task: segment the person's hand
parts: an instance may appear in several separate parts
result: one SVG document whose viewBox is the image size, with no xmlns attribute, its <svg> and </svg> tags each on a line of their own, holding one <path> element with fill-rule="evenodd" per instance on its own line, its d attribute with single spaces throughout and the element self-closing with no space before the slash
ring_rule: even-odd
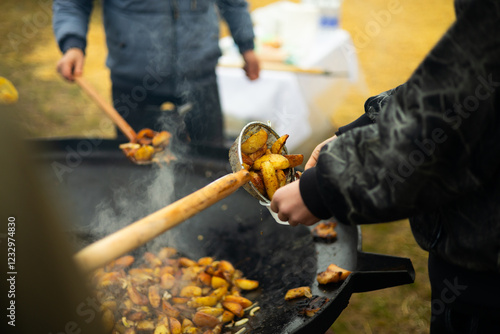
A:
<svg viewBox="0 0 500 334">
<path fill-rule="evenodd" d="M 258 58 L 253 50 L 247 50 L 242 54 L 245 64 L 243 68 L 245 72 L 247 77 L 251 80 L 255 80 L 259 78 L 260 67 Z"/>
<path fill-rule="evenodd" d="M 301 224 L 308 226 L 312 225 L 321 220 L 314 216 L 309 210 L 302 199 L 299 187 L 299 181 L 295 181 L 278 189 L 274 194 L 270 206 L 271 210 L 278 214 L 278 218 L 284 221 L 288 221 L 291 226 L 295 226 Z"/>
<path fill-rule="evenodd" d="M 67 80 L 72 82 L 76 76 L 81 76 L 83 72 L 83 67 L 85 58 L 84 54 L 82 50 L 78 48 L 69 48 L 66 52 L 58 62 L 57 65 L 57 71 Z"/>
<path fill-rule="evenodd" d="M 316 146 L 306 164 L 304 170 L 306 170 L 312 167 L 316 166 L 319 155 L 321 150 L 323 146 L 332 141 L 336 139 L 337 137 L 335 134 L 333 137 L 329 138 L 318 145 Z"/>
</svg>

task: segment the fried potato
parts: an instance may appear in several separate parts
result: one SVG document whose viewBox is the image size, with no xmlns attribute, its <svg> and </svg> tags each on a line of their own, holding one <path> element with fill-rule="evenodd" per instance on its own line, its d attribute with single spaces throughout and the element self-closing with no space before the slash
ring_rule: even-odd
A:
<svg viewBox="0 0 500 334">
<path fill-rule="evenodd" d="M 338 266 L 334 264 L 330 264 L 325 271 L 320 273 L 317 275 L 317 279 L 318 283 L 322 284 L 335 283 L 345 280 L 352 272 L 339 267 Z"/>
<path fill-rule="evenodd" d="M 138 305 L 149 305 L 149 298 L 139 292 L 136 288 L 131 285 L 128 285 L 127 288 L 127 292 L 129 297 L 132 301 L 134 303 Z"/>
<path fill-rule="evenodd" d="M 253 304 L 249 299 L 239 296 L 229 295 L 224 298 L 224 302 L 232 302 L 240 304 L 243 308 L 246 308 L 252 305 Z"/>
<path fill-rule="evenodd" d="M 302 164 L 304 158 L 302 154 L 295 154 L 293 155 L 283 155 L 289 162 L 289 167 L 292 168 L 293 168 Z"/>
<path fill-rule="evenodd" d="M 223 314 L 224 310 L 223 308 L 215 307 L 202 307 L 198 308 L 199 313 L 200 312 L 211 315 L 217 317 Z"/>
<path fill-rule="evenodd" d="M 158 253 L 158 257 L 163 260 L 165 260 L 174 257 L 176 254 L 177 256 L 177 251 L 175 248 L 171 247 L 163 247 Z"/>
<path fill-rule="evenodd" d="M 254 160 L 249 157 L 249 156 L 244 153 L 242 153 L 242 158 L 243 164 L 245 164 L 249 166 L 252 166 L 254 162 Z"/>
<path fill-rule="evenodd" d="M 290 163 L 288 159 L 281 155 L 277 154 L 266 154 L 260 158 L 255 161 L 252 167 L 253 169 L 257 170 L 261 170 L 262 168 L 262 163 L 267 161 L 271 163 L 274 169 L 286 169 L 290 167 Z"/>
<path fill-rule="evenodd" d="M 276 142 L 274 142 L 271 148 L 271 153 L 276 154 L 281 154 L 281 152 L 289 136 L 287 133 L 276 140 Z"/>
<path fill-rule="evenodd" d="M 242 152 L 246 154 L 250 154 L 255 152 L 260 148 L 266 144 L 268 137 L 267 133 L 263 128 L 256 133 L 252 135 L 246 140 L 241 144 L 241 148 Z"/>
<path fill-rule="evenodd" d="M 152 145 L 157 148 L 163 148 L 169 145 L 171 137 L 171 135 L 169 132 L 165 131 L 161 131 L 161 132 L 155 135 L 152 140 Z"/>
<path fill-rule="evenodd" d="M 147 332 L 154 331 L 156 326 L 155 325 L 153 321 L 149 320 L 142 320 L 137 323 L 136 328 L 138 331 L 142 331 Z"/>
<path fill-rule="evenodd" d="M 200 307 L 203 306 L 212 306 L 216 305 L 218 301 L 217 297 L 213 296 L 204 296 L 200 297 L 195 297 L 191 299 L 192 300 L 188 302 L 188 306 L 194 308 Z"/>
<path fill-rule="evenodd" d="M 234 314 L 232 312 L 225 310 L 224 311 L 222 315 L 221 320 L 224 323 L 232 321 L 234 318 Z"/>
<path fill-rule="evenodd" d="M 134 263 L 135 259 L 134 257 L 130 255 L 126 255 L 119 258 L 110 262 L 106 267 L 106 271 L 111 271 L 115 269 L 122 269 L 128 267 Z"/>
<path fill-rule="evenodd" d="M 102 311 L 104 325 L 110 333 L 137 334 L 141 333 L 164 334 L 197 334 L 206 333 L 218 334 L 222 333 L 223 324 L 232 321 L 236 316 L 242 317 L 252 304 L 250 300 L 240 295 L 242 289 L 236 285 L 236 281 L 242 286 L 248 288 L 248 284 L 258 286 L 258 282 L 244 279 L 242 271 L 236 270 L 231 262 L 223 260 L 217 261 L 210 257 L 202 257 L 197 261 L 178 256 L 176 250 L 171 248 L 164 248 L 157 253 L 144 253 L 143 259 L 137 268 L 129 268 L 133 261 L 133 257 L 118 259 L 95 271 L 92 277 L 94 284 L 98 285 L 97 297 Z"/>
<path fill-rule="evenodd" d="M 134 154 L 134 158 L 138 161 L 147 161 L 151 160 L 155 152 L 154 148 L 152 146 L 148 145 L 142 145 Z"/>
<path fill-rule="evenodd" d="M 180 293 L 179 296 L 182 297 L 198 297 L 202 295 L 202 290 L 201 288 L 197 286 L 190 285 L 182 288 Z"/>
<path fill-rule="evenodd" d="M 154 308 L 158 308 L 160 305 L 161 299 L 159 287 L 155 285 L 150 285 L 148 291 L 148 298 L 150 303 Z"/>
<path fill-rule="evenodd" d="M 328 241 L 334 240 L 337 236 L 337 231 L 336 233 L 335 228 L 337 224 L 334 222 L 321 222 L 314 227 L 312 231 L 311 231 L 314 237 Z"/>
<path fill-rule="evenodd" d="M 264 145 L 255 152 L 247 156 L 253 161 L 257 160 L 265 154 L 266 154 L 267 148 L 267 147 L 268 146 Z"/>
<path fill-rule="evenodd" d="M 238 303 L 234 302 L 227 302 L 223 301 L 222 304 L 223 307 L 235 315 L 239 317 L 242 317 L 244 314 L 244 310 L 242 306 Z"/>
<path fill-rule="evenodd" d="M 214 296 L 217 300 L 218 301 L 222 299 L 227 293 L 228 292 L 228 288 L 224 286 L 219 288 L 218 288 L 214 290 L 211 294 L 211 296 Z"/>
<path fill-rule="evenodd" d="M 235 279 L 234 283 L 235 285 L 243 290 L 253 290 L 259 287 L 259 282 L 255 280 L 251 280 L 242 278 L 238 279 Z"/>
<path fill-rule="evenodd" d="M 161 276 L 160 283 L 161 288 L 165 289 L 169 289 L 173 287 L 175 283 L 175 278 L 172 274 L 168 273 L 166 273 Z"/>
<path fill-rule="evenodd" d="M 192 322 L 193 320 L 193 323 L 200 327 L 214 327 L 220 323 L 220 322 L 217 317 L 214 316 L 200 311 L 198 311 L 193 317 Z"/>
<path fill-rule="evenodd" d="M 312 297 L 312 293 L 310 287 L 306 286 L 302 287 L 300 287 L 288 290 L 285 296 L 285 300 L 289 300 L 304 297 L 310 298 Z"/>
<path fill-rule="evenodd" d="M 269 161 L 264 161 L 262 164 L 262 173 L 267 195 L 270 200 L 271 200 L 279 185 L 275 170 L 271 162 Z"/>
<path fill-rule="evenodd" d="M 216 276 L 212 276 L 211 281 L 211 285 L 213 289 L 216 289 L 221 287 L 224 286 L 228 287 L 229 285 L 229 283 L 223 278 Z"/>
<path fill-rule="evenodd" d="M 276 169 L 276 174 L 278 181 L 278 187 L 281 187 L 286 185 L 287 179 L 286 181 L 286 176 L 283 170 L 279 169 L 277 171 Z"/>
<path fill-rule="evenodd" d="M 259 173 L 254 171 L 250 171 L 249 173 L 251 177 L 251 181 L 252 183 L 259 192 L 263 195 L 265 195 L 266 194 L 264 182 L 262 177 Z"/>
</svg>

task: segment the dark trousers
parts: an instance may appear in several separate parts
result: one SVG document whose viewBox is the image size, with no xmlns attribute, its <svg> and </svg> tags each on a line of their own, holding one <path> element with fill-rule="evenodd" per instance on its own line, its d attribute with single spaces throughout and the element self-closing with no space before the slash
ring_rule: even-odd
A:
<svg viewBox="0 0 500 334">
<path fill-rule="evenodd" d="M 223 141 L 223 119 L 216 76 L 215 75 L 192 82 L 184 81 L 182 89 L 174 88 L 169 92 L 157 90 L 149 91 L 140 86 L 126 87 L 114 84 L 112 90 L 114 106 L 136 132 L 144 128 L 150 128 L 156 131 L 166 130 L 182 138 L 187 133 L 191 141 L 195 143 L 205 143 L 220 145 Z M 166 102 L 170 102 L 175 108 L 170 111 L 162 111 L 160 106 Z M 117 136 L 122 137 L 121 132 Z"/>
<path fill-rule="evenodd" d="M 432 292 L 432 303 L 431 334 L 448 333 L 486 334 L 491 333 L 500 333 L 500 274 L 494 273 L 477 272 L 460 268 L 445 261 L 434 254 L 429 254 L 429 274 Z"/>
</svg>

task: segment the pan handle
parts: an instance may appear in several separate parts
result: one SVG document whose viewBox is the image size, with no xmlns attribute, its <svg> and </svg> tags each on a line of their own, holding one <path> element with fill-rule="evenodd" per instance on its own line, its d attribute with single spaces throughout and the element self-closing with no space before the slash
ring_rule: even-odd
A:
<svg viewBox="0 0 500 334">
<path fill-rule="evenodd" d="M 358 252 L 357 259 L 357 267 L 351 279 L 354 284 L 354 288 L 353 292 L 364 292 L 387 288 L 407 284 L 413 283 L 415 279 L 415 272 L 410 259 L 378 254 L 362 252 Z"/>
</svg>

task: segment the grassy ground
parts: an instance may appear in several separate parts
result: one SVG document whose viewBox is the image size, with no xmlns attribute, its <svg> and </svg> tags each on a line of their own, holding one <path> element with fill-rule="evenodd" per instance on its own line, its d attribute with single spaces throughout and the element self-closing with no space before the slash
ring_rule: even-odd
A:
<svg viewBox="0 0 500 334">
<path fill-rule="evenodd" d="M 9 78 L 19 90 L 19 102 L 1 111 L 15 115 L 25 137 L 45 137 L 98 135 L 102 137 L 113 137 L 114 133 L 109 121 L 95 105 L 75 86 L 64 82 L 55 72 L 55 65 L 60 56 L 52 34 L 50 16 L 51 1 L 3 0 L 0 13 L 0 34 L 3 38 L 0 47 L 0 75 Z M 361 84 L 350 89 L 344 99 L 331 114 L 332 123 L 338 126 L 347 123 L 358 116 L 367 97 L 394 87 L 405 81 L 453 20 L 452 1 L 354 0 L 345 0 L 342 7 L 342 27 L 351 33 L 362 74 Z M 411 285 L 353 295 L 347 308 L 332 327 L 336 333 L 428 333 L 430 308 L 430 291 L 427 279 L 426 254 L 415 243 L 407 221 L 363 227 L 363 245 L 365 251 L 411 258 L 417 274 L 416 282 Z M 104 66 L 106 52 L 100 12 L 96 10 L 91 20 L 85 74 L 89 81 L 109 100 L 110 91 L 109 72 Z M 273 0 L 251 0 L 252 9 L 268 4 Z"/>
</svg>

